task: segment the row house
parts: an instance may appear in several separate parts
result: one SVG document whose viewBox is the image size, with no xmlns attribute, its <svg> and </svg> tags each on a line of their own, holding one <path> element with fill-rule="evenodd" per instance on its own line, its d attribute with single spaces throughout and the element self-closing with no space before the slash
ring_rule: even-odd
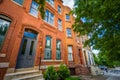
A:
<svg viewBox="0 0 120 80">
<path fill-rule="evenodd" d="M 63 5 L 63 1 L 61 0 L 46 0 L 45 7 L 45 18 L 43 19 L 41 18 L 40 13 L 38 10 L 39 4 L 37 3 L 33 0 L 0 0 L 0 80 L 4 79 L 5 80 L 12 79 L 10 78 L 3 77 L 12 75 L 21 74 L 18 72 L 26 73 L 28 73 L 23 71 L 25 71 L 34 72 L 30 70 L 39 70 L 44 71 L 47 67 L 52 65 L 53 66 L 57 68 L 62 63 L 66 64 L 69 68 L 71 72 L 71 74 L 78 74 L 82 73 L 81 71 L 82 67 L 85 67 L 85 70 L 88 69 L 85 65 L 82 48 L 82 43 L 80 39 L 77 38 L 79 37 L 72 29 L 72 25 L 74 22 L 74 16 L 70 15 L 69 14 L 69 13 L 71 9 L 68 7 Z"/>
</svg>

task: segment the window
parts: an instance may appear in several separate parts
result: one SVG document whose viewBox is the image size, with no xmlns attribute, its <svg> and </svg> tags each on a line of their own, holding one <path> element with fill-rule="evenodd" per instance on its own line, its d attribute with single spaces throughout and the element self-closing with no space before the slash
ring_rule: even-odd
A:
<svg viewBox="0 0 120 80">
<path fill-rule="evenodd" d="M 76 36 L 76 39 L 77 43 L 80 43 L 80 38 L 77 34 Z"/>
<path fill-rule="evenodd" d="M 31 6 L 30 10 L 30 14 L 31 14 L 36 17 L 38 16 L 38 7 L 39 7 L 38 3 L 37 3 L 34 1 L 33 0 Z"/>
<path fill-rule="evenodd" d="M 67 13 L 66 16 L 66 21 L 70 21 L 70 17 Z"/>
<path fill-rule="evenodd" d="M 70 28 L 67 28 L 67 37 L 72 37 L 71 30 Z"/>
<path fill-rule="evenodd" d="M 45 48 L 44 59 L 50 60 L 51 58 L 52 53 L 51 46 L 51 37 L 50 36 L 46 36 L 46 43 Z"/>
<path fill-rule="evenodd" d="M 46 0 L 47 2 L 53 6 L 54 6 L 54 0 Z"/>
<path fill-rule="evenodd" d="M 62 7 L 58 6 L 58 13 L 61 14 L 61 8 Z"/>
<path fill-rule="evenodd" d="M 61 59 L 61 42 L 62 41 L 58 40 L 56 42 L 56 59 L 59 60 Z"/>
<path fill-rule="evenodd" d="M 46 10 L 45 16 L 46 14 L 45 19 L 45 21 L 53 25 L 54 25 L 54 16 L 50 11 Z"/>
<path fill-rule="evenodd" d="M 58 30 L 62 31 L 62 23 L 61 19 L 58 19 Z"/>
<path fill-rule="evenodd" d="M 1 48 L 4 41 L 5 37 L 7 33 L 7 31 L 10 25 L 10 21 L 8 20 L 9 18 L 7 20 L 7 17 L 2 15 L 0 15 L 0 48 Z"/>
<path fill-rule="evenodd" d="M 21 5 L 22 5 L 24 0 L 12 0 Z"/>
<path fill-rule="evenodd" d="M 73 53 L 72 46 L 68 46 L 68 61 L 73 61 L 73 54 L 72 56 Z"/>
</svg>

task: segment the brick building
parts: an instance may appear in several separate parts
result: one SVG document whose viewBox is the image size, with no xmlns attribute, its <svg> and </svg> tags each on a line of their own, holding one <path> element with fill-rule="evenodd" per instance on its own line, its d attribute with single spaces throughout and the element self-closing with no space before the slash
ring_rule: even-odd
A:
<svg viewBox="0 0 120 80">
<path fill-rule="evenodd" d="M 39 5 L 33 0 L 0 0 L 0 80 L 2 80 L 5 75 L 5 74 L 9 74 L 17 72 L 28 69 L 32 70 L 39 69 L 39 68 L 42 70 L 46 69 L 47 66 L 53 65 L 54 67 L 58 67 L 61 63 L 65 63 L 70 68 L 71 72 L 72 73 L 76 74 L 80 74 L 82 72 L 80 72 L 82 68 L 80 67 L 84 67 L 84 61 L 82 53 L 82 43 L 80 39 L 78 38 L 77 34 L 74 33 L 71 27 L 74 22 L 74 18 L 72 15 L 68 15 L 70 10 L 70 8 L 66 6 L 64 6 L 62 0 L 46 0 L 45 10 L 45 14 L 46 16 L 44 20 L 42 19 L 38 10 L 37 9 Z"/>
</svg>

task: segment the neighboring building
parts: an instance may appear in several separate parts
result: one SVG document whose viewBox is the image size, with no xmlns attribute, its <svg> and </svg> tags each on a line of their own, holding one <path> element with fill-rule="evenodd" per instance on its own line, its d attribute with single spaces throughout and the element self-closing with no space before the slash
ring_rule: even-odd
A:
<svg viewBox="0 0 120 80">
<path fill-rule="evenodd" d="M 86 67 L 90 67 L 94 65 L 95 65 L 94 58 L 93 57 L 93 53 L 90 47 L 88 46 L 84 47 L 84 45 L 81 46 L 83 47 L 82 50 L 83 55 L 84 59 L 83 57 L 84 61 Z M 88 39 L 89 38 L 85 35 L 86 36 L 81 36 L 82 45 L 83 44 L 84 44 L 86 39 L 87 41 Z"/>
<path fill-rule="evenodd" d="M 10 75 L 12 73 L 18 72 L 24 70 L 31 70 L 38 69 L 45 70 L 47 66 L 53 65 L 54 67 L 58 67 L 61 63 L 65 63 L 70 69 L 72 74 L 80 74 L 83 72 L 80 72 L 82 68 L 80 67 L 84 67 L 85 63 L 84 62 L 84 58 L 82 52 L 82 43 L 78 36 L 73 31 L 71 27 L 74 22 L 74 17 L 71 15 L 69 15 L 70 8 L 64 6 L 62 0 L 46 0 L 45 11 L 45 15 L 46 15 L 44 20 L 40 17 L 40 13 L 37 9 L 39 5 L 33 0 L 0 0 L 0 76 L 0 80 L 2 80 L 5 75 L 5 74 Z"/>
<path fill-rule="evenodd" d="M 82 44 L 80 40 L 78 35 L 73 31 L 72 26 L 73 25 L 75 20 L 74 16 L 70 15 L 69 16 L 69 12 L 72 10 L 68 7 L 66 6 L 64 6 L 64 16 L 65 24 L 64 22 L 65 26 L 65 36 L 66 46 L 65 44 L 66 48 L 66 57 L 67 55 L 66 62 L 68 63 L 66 63 L 68 66 L 71 72 L 71 74 L 80 74 L 80 70 L 81 66 L 84 66 L 84 61 L 82 53 Z"/>
</svg>

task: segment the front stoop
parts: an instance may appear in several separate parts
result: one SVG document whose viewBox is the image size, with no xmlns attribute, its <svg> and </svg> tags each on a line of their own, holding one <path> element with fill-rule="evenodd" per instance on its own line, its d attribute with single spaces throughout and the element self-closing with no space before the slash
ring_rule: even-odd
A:
<svg viewBox="0 0 120 80">
<path fill-rule="evenodd" d="M 19 72 L 11 73 L 5 75 L 4 80 L 44 80 L 43 77 L 43 76 L 39 70 L 31 70 L 27 71 L 23 71 Z"/>
</svg>

